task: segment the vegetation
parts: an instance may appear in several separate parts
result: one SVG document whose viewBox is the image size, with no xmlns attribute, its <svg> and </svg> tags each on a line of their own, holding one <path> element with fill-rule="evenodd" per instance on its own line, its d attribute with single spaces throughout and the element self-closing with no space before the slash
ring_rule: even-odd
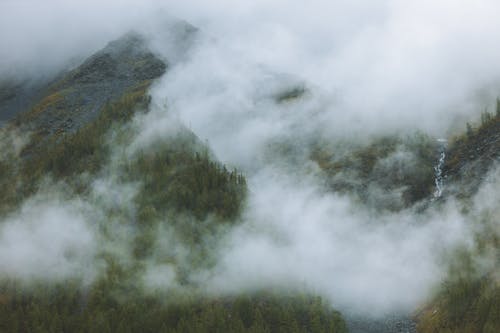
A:
<svg viewBox="0 0 500 333">
<path fill-rule="evenodd" d="M 395 136 L 382 137 L 365 146 L 358 145 L 347 150 L 343 147 L 331 147 L 320 145 L 313 152 L 311 159 L 316 161 L 328 180 L 328 185 L 332 190 L 353 195 L 359 200 L 366 204 L 385 209 L 398 210 L 411 205 L 430 196 L 434 188 L 434 166 L 438 157 L 438 148 L 435 141 L 423 134 L 419 133 L 412 136 L 403 137 Z M 378 202 L 369 202 L 377 196 L 370 192 L 371 188 L 381 189 L 383 193 L 394 193 L 398 191 L 402 192 L 400 199 L 395 201 L 383 198 Z"/>
<path fill-rule="evenodd" d="M 304 332 L 346 332 L 346 327 L 339 314 L 331 309 L 318 298 L 304 295 L 288 295 L 267 293 L 213 298 L 193 293 L 194 286 L 174 292 L 160 291 L 156 296 L 141 289 L 139 281 L 145 260 L 149 260 L 160 224 L 168 222 L 185 246 L 191 249 L 189 257 L 182 262 L 166 258 L 177 268 L 181 283 L 186 286 L 189 282 L 185 277 L 185 271 L 210 266 L 210 248 L 203 244 L 206 240 L 217 237 L 220 227 L 236 221 L 244 203 L 246 192 L 246 182 L 243 175 L 212 160 L 206 148 L 199 144 L 194 136 L 187 134 L 139 152 L 129 159 L 120 160 L 113 167 L 122 182 L 141 184 L 133 204 L 136 214 L 128 223 L 137 223 L 132 248 L 133 262 L 121 263 L 109 253 L 99 254 L 107 263 L 107 271 L 89 286 L 82 286 L 80 281 L 68 281 L 58 284 L 32 281 L 29 285 L 7 279 L 0 282 L 0 331 L 5 332 Z M 20 155 L 10 154 L 6 159 L 0 159 L 1 215 L 9 212 L 19 206 L 25 199 L 38 191 L 45 178 L 66 183 L 74 194 L 85 198 L 91 189 L 91 180 L 103 173 L 110 164 L 109 130 L 127 138 L 125 125 L 137 110 L 146 109 L 149 102 L 146 92 L 148 83 L 127 92 L 120 100 L 105 106 L 96 119 L 74 132 L 60 132 L 46 140 L 41 132 L 37 131 Z M 41 113 L 43 108 L 56 102 L 60 95 L 46 97 L 33 112 Z"/>
<path fill-rule="evenodd" d="M 229 171 L 223 166 L 216 162 L 211 161 L 208 155 L 179 149 L 175 146 L 172 148 L 167 145 L 160 151 L 147 153 L 141 152 L 136 160 L 126 166 L 132 180 L 144 181 L 141 193 L 138 197 L 138 203 L 140 207 L 150 207 L 159 213 L 165 212 L 166 207 L 165 203 L 169 203 L 169 206 L 179 212 L 189 212 L 199 219 L 207 219 L 207 214 L 212 213 L 223 219 L 233 220 L 238 216 L 245 194 L 246 182 L 243 176 L 235 171 Z"/>
<path fill-rule="evenodd" d="M 180 241 L 190 249 L 187 267 L 183 266 L 181 270 L 211 266 L 211 250 L 209 246 L 211 238 L 217 238 L 223 226 L 237 221 L 246 197 L 246 179 L 235 170 L 229 171 L 222 165 L 211 160 L 207 152 L 193 152 L 192 145 L 178 142 L 165 143 L 147 151 L 142 151 L 133 159 L 125 161 L 120 170 L 125 181 L 141 183 L 140 188 L 134 203 L 137 211 L 138 231 L 134 251 L 136 258 L 142 258 L 148 255 L 152 249 L 154 236 L 160 222 L 168 219 L 168 224 L 175 232 Z"/>
<path fill-rule="evenodd" d="M 477 332 L 492 333 L 497 332 L 500 325 L 500 287 L 497 272 L 493 271 L 486 272 L 480 272 L 474 269 L 473 259 L 470 253 L 460 252 L 460 261 L 451 267 L 448 277 L 434 301 L 418 315 L 418 331 L 423 333 L 446 332 L 460 333 Z"/>
<path fill-rule="evenodd" d="M 100 251 L 97 259 L 106 263 L 104 271 L 90 285 L 75 280 L 62 283 L 31 281 L 26 284 L 0 275 L 0 332 L 347 332 L 340 314 L 312 295 L 265 292 L 210 298 L 189 278 L 191 272 L 211 268 L 214 263 L 213 249 L 225 231 L 238 221 L 247 193 L 246 180 L 242 174 L 213 160 L 208 151 L 193 134 L 188 131 L 120 159 L 112 160 L 111 133 L 118 137 L 124 147 L 135 133 L 127 125 L 137 111 L 147 110 L 150 100 L 147 91 L 153 78 L 166 69 L 165 65 L 150 53 L 132 63 L 132 73 L 137 79 L 131 89 L 99 110 L 97 117 L 73 127 L 64 127 L 65 112 L 71 107 L 84 105 L 70 98 L 75 91 L 74 84 L 90 84 L 112 75 L 113 62 L 109 55 L 99 56 L 51 88 L 51 93 L 14 121 L 13 125 L 36 124 L 31 140 L 19 155 L 10 148 L 0 152 L 0 217 L 13 211 L 27 198 L 36 193 L 46 179 L 66 184 L 70 194 L 86 199 L 92 195 L 92 180 L 111 171 L 124 184 L 137 184 L 137 192 L 130 202 L 130 213 L 107 211 L 99 222 L 105 240 L 116 219 L 128 227 L 125 254 Z M 431 138 L 419 133 L 411 136 L 380 137 L 368 144 L 333 148 L 318 143 L 310 158 L 316 161 L 331 190 L 346 193 L 377 209 L 400 210 L 428 198 L 434 188 L 434 166 L 438 156 L 437 143 Z M 499 235 L 491 216 L 476 237 L 476 248 L 472 251 L 458 251 L 452 262 L 448 276 L 435 298 L 418 316 L 419 332 L 497 332 L 500 325 L 500 292 L 498 267 L 478 267 L 473 260 L 489 249 L 499 252 Z M 473 170 L 475 180 L 489 168 L 500 152 L 500 99 L 494 115 L 484 111 L 479 126 L 466 125 L 466 133 L 455 140 L 448 151 L 445 175 L 456 178 Z M 147 266 L 153 262 L 171 265 L 176 272 L 173 289 L 152 290 L 141 282 Z M 156 249 L 163 228 L 168 228 L 181 246 L 190 250 L 182 257 Z M 273 96 L 276 103 L 293 102 L 308 93 L 305 87 L 298 86 Z M 278 146 L 282 155 L 294 155 L 293 145 Z M 395 202 L 387 198 L 392 193 L 401 194 Z M 57 118 L 58 126 L 51 126 L 52 118 Z M 373 189 L 383 192 L 374 195 Z M 472 170 L 467 162 L 474 162 Z"/>
<path fill-rule="evenodd" d="M 112 296 L 104 283 L 96 285 L 86 292 L 81 291 L 70 283 L 49 288 L 42 286 L 25 291 L 14 283 L 3 283 L 0 292 L 0 331 L 5 332 L 190 332 L 279 332 L 287 333 L 298 332 L 346 332 L 345 325 L 339 314 L 323 304 L 320 298 L 299 295 L 293 296 L 282 296 L 266 293 L 253 296 L 243 296 L 224 298 L 201 298 L 197 296 L 182 294 L 166 294 L 162 297 L 146 295 L 137 290 L 133 298 L 119 299 Z"/>
<path fill-rule="evenodd" d="M 149 102 L 149 98 L 145 94 L 146 85 L 139 89 L 125 94 L 119 101 L 105 106 L 97 119 L 76 132 L 77 133 L 65 133 L 58 137 L 54 138 L 50 142 L 39 148 L 34 157 L 29 162 L 25 164 L 24 174 L 38 177 L 42 175 L 50 174 L 57 179 L 68 178 L 84 172 L 96 173 L 107 160 L 109 153 L 105 135 L 110 128 L 127 122 L 132 116 L 137 109 L 145 108 Z"/>
<path fill-rule="evenodd" d="M 8 161 L 4 161 L 3 171 L 0 175 L 0 182 L 5 190 L 2 196 L 0 206 L 0 213 L 4 213 L 18 206 L 22 200 L 35 193 L 43 179 L 48 176 L 56 180 L 63 180 L 73 185 L 78 192 L 83 191 L 88 184 L 82 184 L 77 175 L 84 173 L 96 174 L 107 161 L 109 154 L 109 148 L 106 141 L 106 134 L 111 127 L 123 124 L 129 120 L 137 109 L 144 109 L 149 104 L 149 98 L 145 92 L 150 83 L 146 83 L 129 92 L 117 101 L 104 107 L 97 119 L 83 127 L 74 133 L 60 133 L 45 141 L 39 138 L 40 133 L 35 134 L 19 156 L 10 156 Z"/>
<path fill-rule="evenodd" d="M 307 89 L 303 86 L 297 86 L 279 93 L 275 97 L 275 99 L 277 103 L 281 103 L 290 102 L 298 99 L 302 97 L 307 93 Z"/>
<path fill-rule="evenodd" d="M 475 246 L 468 250 L 459 250 L 452 259 L 450 270 L 445 281 L 433 301 L 418 316 L 418 330 L 423 333 L 438 332 L 455 332 L 459 333 L 476 332 L 492 333 L 500 330 L 500 288 L 498 260 L 498 256 L 500 245 L 500 233 L 498 227 L 497 211 L 486 211 L 471 218 L 471 223 L 475 224 Z M 454 181 L 456 188 L 454 194 L 463 199 L 467 203 L 479 187 L 483 179 L 499 156 L 500 148 L 500 100 L 497 99 L 497 107 L 495 115 L 484 111 L 481 117 L 481 122 L 475 129 L 469 122 L 466 126 L 466 133 L 456 138 L 448 150 L 448 157 L 445 167 L 445 172 L 449 182 Z"/>
<path fill-rule="evenodd" d="M 444 172 L 451 177 L 455 177 L 461 174 L 463 168 L 470 162 L 475 162 L 475 170 L 470 170 L 469 176 L 480 176 L 486 172 L 494 161 L 500 157 L 500 101 L 497 100 L 497 109 L 495 115 L 484 111 L 481 116 L 481 123 L 476 129 L 469 123 L 466 124 L 467 129 L 465 134 L 455 138 L 448 151 Z M 475 193 L 471 190 L 468 195 Z M 476 179 L 477 177 L 471 177 Z"/>
<path fill-rule="evenodd" d="M 449 271 L 434 299 L 418 316 L 418 324 L 419 332 L 427 333 L 434 332 L 483 332 L 487 333 L 498 332 L 500 325 L 500 273 L 498 263 L 498 256 L 500 245 L 500 232 L 498 228 L 498 222 L 494 211 L 486 211 L 471 217 L 471 223 L 475 223 L 474 246 L 467 248 L 459 248 L 450 259 L 448 258 Z"/>
</svg>

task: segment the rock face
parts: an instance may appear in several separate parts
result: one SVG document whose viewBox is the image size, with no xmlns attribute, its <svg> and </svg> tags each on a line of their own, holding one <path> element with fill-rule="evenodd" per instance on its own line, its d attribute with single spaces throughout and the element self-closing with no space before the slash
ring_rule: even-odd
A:
<svg viewBox="0 0 500 333">
<path fill-rule="evenodd" d="M 12 80 L 6 80 L 0 81 L 0 127 L 21 112 L 29 109 L 34 101 L 40 99 L 47 87 L 49 81 L 45 79 L 40 79 L 35 81 L 23 82 Z"/>
<path fill-rule="evenodd" d="M 119 39 L 109 43 L 106 47 L 96 53 L 75 69 L 61 75 L 49 84 L 33 87 L 22 93 L 24 88 L 13 85 L 10 89 L 6 89 L 0 98 L 0 107 L 6 109 L 5 114 L 11 116 L 27 105 L 33 106 L 28 111 L 19 115 L 15 118 L 14 123 L 33 132 L 35 136 L 46 140 L 57 134 L 66 133 L 73 133 L 96 118 L 105 105 L 120 98 L 125 94 L 149 85 L 153 79 L 157 78 L 166 72 L 167 64 L 154 55 L 148 48 L 146 40 L 141 36 L 135 33 L 129 33 Z M 25 98 L 25 102 L 20 104 L 16 102 L 20 96 Z"/>
<path fill-rule="evenodd" d="M 481 126 L 474 131 L 471 131 L 459 138 L 452 144 L 447 152 L 447 158 L 443 170 L 446 181 L 449 185 L 445 193 L 456 195 L 459 197 L 468 197 L 473 195 L 488 175 L 488 171 L 497 163 L 500 161 L 500 114 L 498 111 L 496 117 L 488 117 L 488 120 L 483 122 Z"/>
<path fill-rule="evenodd" d="M 70 73 L 69 84 L 79 83 L 80 84 L 96 84 L 109 83 L 109 81 L 119 81 L 115 84 L 131 84 L 137 81 L 152 79 L 156 78 L 165 72 L 166 66 L 163 62 L 154 56 L 148 49 L 145 41 L 140 35 L 133 33 L 129 33 L 121 38 L 111 42 L 102 50 L 93 55 L 74 71 Z"/>
</svg>

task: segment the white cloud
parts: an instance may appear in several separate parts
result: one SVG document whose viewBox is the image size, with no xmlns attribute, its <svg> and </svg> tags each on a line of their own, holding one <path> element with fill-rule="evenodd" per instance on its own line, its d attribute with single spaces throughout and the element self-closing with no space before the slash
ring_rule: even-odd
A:
<svg viewBox="0 0 500 333">
<path fill-rule="evenodd" d="M 390 214 L 372 215 L 345 197 L 325 192 L 307 173 L 308 168 L 270 169 L 269 164 L 279 159 L 269 155 L 269 146 L 277 142 L 289 142 L 300 151 L 311 138 L 325 137 L 332 141 L 342 136 L 354 140 L 373 134 L 420 129 L 443 137 L 457 117 L 474 115 L 497 91 L 500 75 L 500 21 L 494 15 L 500 11 L 500 3 L 492 0 L 466 1 L 336 1 L 314 0 L 307 3 L 296 1 L 189 1 L 163 2 L 53 2 L 0 3 L 0 73 L 23 67 L 29 75 L 40 71 L 55 71 L 75 57 L 87 55 L 130 27 L 145 31 L 152 37 L 155 49 L 168 59 L 177 58 L 167 74 L 152 89 L 153 111 L 136 119 L 139 135 L 130 146 L 135 148 L 172 135 L 178 130 L 179 121 L 208 143 L 223 162 L 240 168 L 248 175 L 250 190 L 248 206 L 244 213 L 242 225 L 229 234 L 215 270 L 200 274 L 209 288 L 221 292 L 232 292 L 270 286 L 305 286 L 326 296 L 336 305 L 364 312 L 410 310 L 427 295 L 445 273 L 438 255 L 469 239 L 466 219 L 453 202 L 420 215 L 410 210 Z M 11 275 L 69 277 L 80 271 L 95 252 L 93 234 L 84 215 L 70 203 L 50 202 L 42 205 L 28 204 L 19 214 L 4 221 L 0 231 L 0 268 Z M 201 34 L 184 58 L 177 53 L 170 37 L 164 42 L 161 20 L 164 14 L 185 19 L 201 29 Z M 94 194 L 123 205 L 132 200 L 133 186 L 108 190 L 114 183 L 105 179 L 95 183 Z M 176 276 L 170 266 L 150 264 L 142 280 L 155 286 L 170 285 Z M 309 89 L 307 98 L 282 105 L 273 102 L 271 93 L 305 83 Z M 130 237 L 125 227 L 117 231 L 116 250 L 121 251 Z M 301 166 L 309 163 L 299 155 L 296 162 Z"/>
<path fill-rule="evenodd" d="M 28 281 L 32 280 L 59 281 L 71 278 L 87 283 L 91 282 L 97 273 L 97 269 L 95 256 L 97 249 L 96 237 L 91 222 L 85 217 L 83 204 L 77 202 L 59 201 L 33 199 L 24 204 L 21 211 L 1 222 L 0 229 L 0 277 L 17 278 Z"/>
<path fill-rule="evenodd" d="M 410 311 L 426 299 L 433 288 L 439 285 L 446 272 L 441 263 L 441 256 L 460 244 L 469 243 L 469 234 L 466 217 L 460 215 L 456 206 L 451 202 L 445 206 L 420 216 L 409 210 L 391 214 L 376 215 L 353 203 L 346 197 L 321 192 L 313 181 L 296 179 L 265 172 L 252 180 L 254 192 L 251 196 L 244 223 L 229 235 L 229 245 L 221 250 L 222 255 L 218 265 L 213 271 L 209 284 L 215 291 L 232 293 L 244 290 L 252 290 L 271 286 L 281 288 L 306 288 L 324 295 L 338 308 L 374 315 Z"/>
</svg>

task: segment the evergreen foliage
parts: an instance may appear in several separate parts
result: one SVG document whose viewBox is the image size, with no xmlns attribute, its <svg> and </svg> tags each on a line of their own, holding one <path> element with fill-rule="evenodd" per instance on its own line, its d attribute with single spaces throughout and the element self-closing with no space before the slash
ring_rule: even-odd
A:
<svg viewBox="0 0 500 333">
<path fill-rule="evenodd" d="M 209 250 L 202 241 L 216 237 L 218 226 L 237 221 L 246 193 L 246 182 L 243 175 L 212 160 L 206 149 L 199 149 L 193 138 L 187 140 L 178 138 L 138 153 L 133 158 L 122 161 L 116 166 L 122 182 L 141 183 L 135 202 L 137 227 L 132 253 L 137 261 L 124 265 L 106 253 L 100 254 L 107 263 L 107 271 L 96 282 L 84 287 L 77 281 L 68 281 L 62 284 L 42 283 L 27 285 L 15 281 L 5 280 L 0 282 L 0 331 L 5 332 L 305 332 L 346 332 L 346 327 L 339 314 L 321 302 L 319 298 L 301 295 L 281 295 L 266 293 L 218 298 L 211 298 L 177 292 L 163 292 L 154 296 L 141 290 L 137 281 L 144 266 L 142 260 L 150 256 L 158 224 L 167 217 L 183 243 L 191 249 L 187 263 L 172 262 L 177 268 L 182 284 L 183 275 L 191 269 L 210 266 Z M 64 182 L 77 194 L 86 196 L 90 185 L 89 180 L 98 175 L 109 162 L 108 132 L 114 129 L 119 133 L 126 131 L 124 126 L 137 110 L 145 109 L 149 101 L 145 85 L 126 94 L 119 100 L 104 107 L 97 119 L 75 132 L 60 133 L 42 142 L 35 136 L 18 158 L 13 158 L 9 161 L 0 160 L 0 183 L 3 187 L 2 198 L 2 213 L 12 211 L 25 199 L 36 192 L 45 177 Z"/>
<path fill-rule="evenodd" d="M 208 298 L 177 293 L 158 296 L 148 296 L 136 290 L 132 298 L 126 297 L 119 300 L 110 293 L 108 283 L 97 284 L 84 292 L 71 283 L 49 287 L 40 285 L 27 291 L 15 283 L 4 282 L 0 290 L 0 331 L 5 332 L 177 332 L 279 332 L 287 333 L 300 332 L 347 332 L 345 324 L 339 314 L 323 303 L 320 298 L 302 295 L 281 295 L 270 293 L 261 293 L 251 296 L 245 295 L 222 298 Z"/>
<path fill-rule="evenodd" d="M 446 280 L 431 306 L 425 309 L 419 316 L 418 331 L 424 333 L 450 332 L 457 333 L 477 332 L 492 333 L 497 332 L 500 325 L 500 289 L 495 272 L 483 273 L 474 270 L 473 260 L 470 254 L 461 250 L 459 260 L 452 267 Z"/>
<path fill-rule="evenodd" d="M 143 180 L 143 186 L 138 201 L 140 207 L 152 207 L 157 213 L 164 212 L 167 207 L 171 207 L 180 212 L 189 212 L 201 220 L 207 218 L 207 214 L 211 213 L 228 220 L 236 218 L 240 210 L 244 197 L 246 186 L 246 182 L 243 176 L 235 171 L 229 171 L 223 166 L 216 162 L 211 161 L 208 155 L 182 150 L 166 148 L 159 152 L 147 153 L 141 153 L 138 158 L 127 168 L 133 180 Z"/>
<path fill-rule="evenodd" d="M 438 148 L 435 140 L 421 133 L 417 133 L 406 137 L 394 136 L 381 137 L 366 145 L 357 145 L 347 150 L 343 147 L 333 148 L 328 148 L 320 145 L 311 156 L 312 160 L 316 161 L 328 180 L 328 185 L 332 190 L 353 195 L 363 203 L 390 210 L 398 210 L 410 206 L 419 201 L 428 197 L 434 189 L 434 166 L 438 157 Z M 375 197 L 370 191 L 370 187 L 381 189 L 386 193 L 402 190 L 402 203 L 393 203 L 388 200 L 374 203 L 369 201 Z M 402 156 L 397 155 L 402 152 Z"/>
<path fill-rule="evenodd" d="M 451 144 L 447 152 L 447 158 L 443 170 L 444 174 L 451 180 L 455 179 L 462 181 L 468 179 L 472 182 L 467 190 L 457 194 L 458 197 L 465 198 L 472 196 L 475 192 L 481 182 L 479 181 L 488 171 L 491 165 L 500 158 L 500 112 L 497 111 L 495 115 L 485 112 L 481 115 L 481 123 L 475 130 L 468 122 L 466 133 L 455 138 Z"/>
</svg>

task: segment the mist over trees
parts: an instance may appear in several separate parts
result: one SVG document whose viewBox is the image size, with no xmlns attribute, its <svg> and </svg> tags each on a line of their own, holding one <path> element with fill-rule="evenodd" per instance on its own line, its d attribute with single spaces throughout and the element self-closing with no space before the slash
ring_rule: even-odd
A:
<svg viewBox="0 0 500 333">
<path fill-rule="evenodd" d="M 410 4 L 313 0 L 308 6 L 282 0 L 230 3 L 226 0 L 165 3 L 152 0 L 141 2 L 34 3 L 9 1 L 0 3 L 0 261 L 0 332 L 345 332 L 349 331 L 496 332 L 500 326 L 500 300 L 498 284 L 500 151 L 499 48 L 490 41 L 499 39 L 500 25 L 491 15 L 500 9 L 495 1 L 456 5 L 429 1 Z"/>
</svg>

